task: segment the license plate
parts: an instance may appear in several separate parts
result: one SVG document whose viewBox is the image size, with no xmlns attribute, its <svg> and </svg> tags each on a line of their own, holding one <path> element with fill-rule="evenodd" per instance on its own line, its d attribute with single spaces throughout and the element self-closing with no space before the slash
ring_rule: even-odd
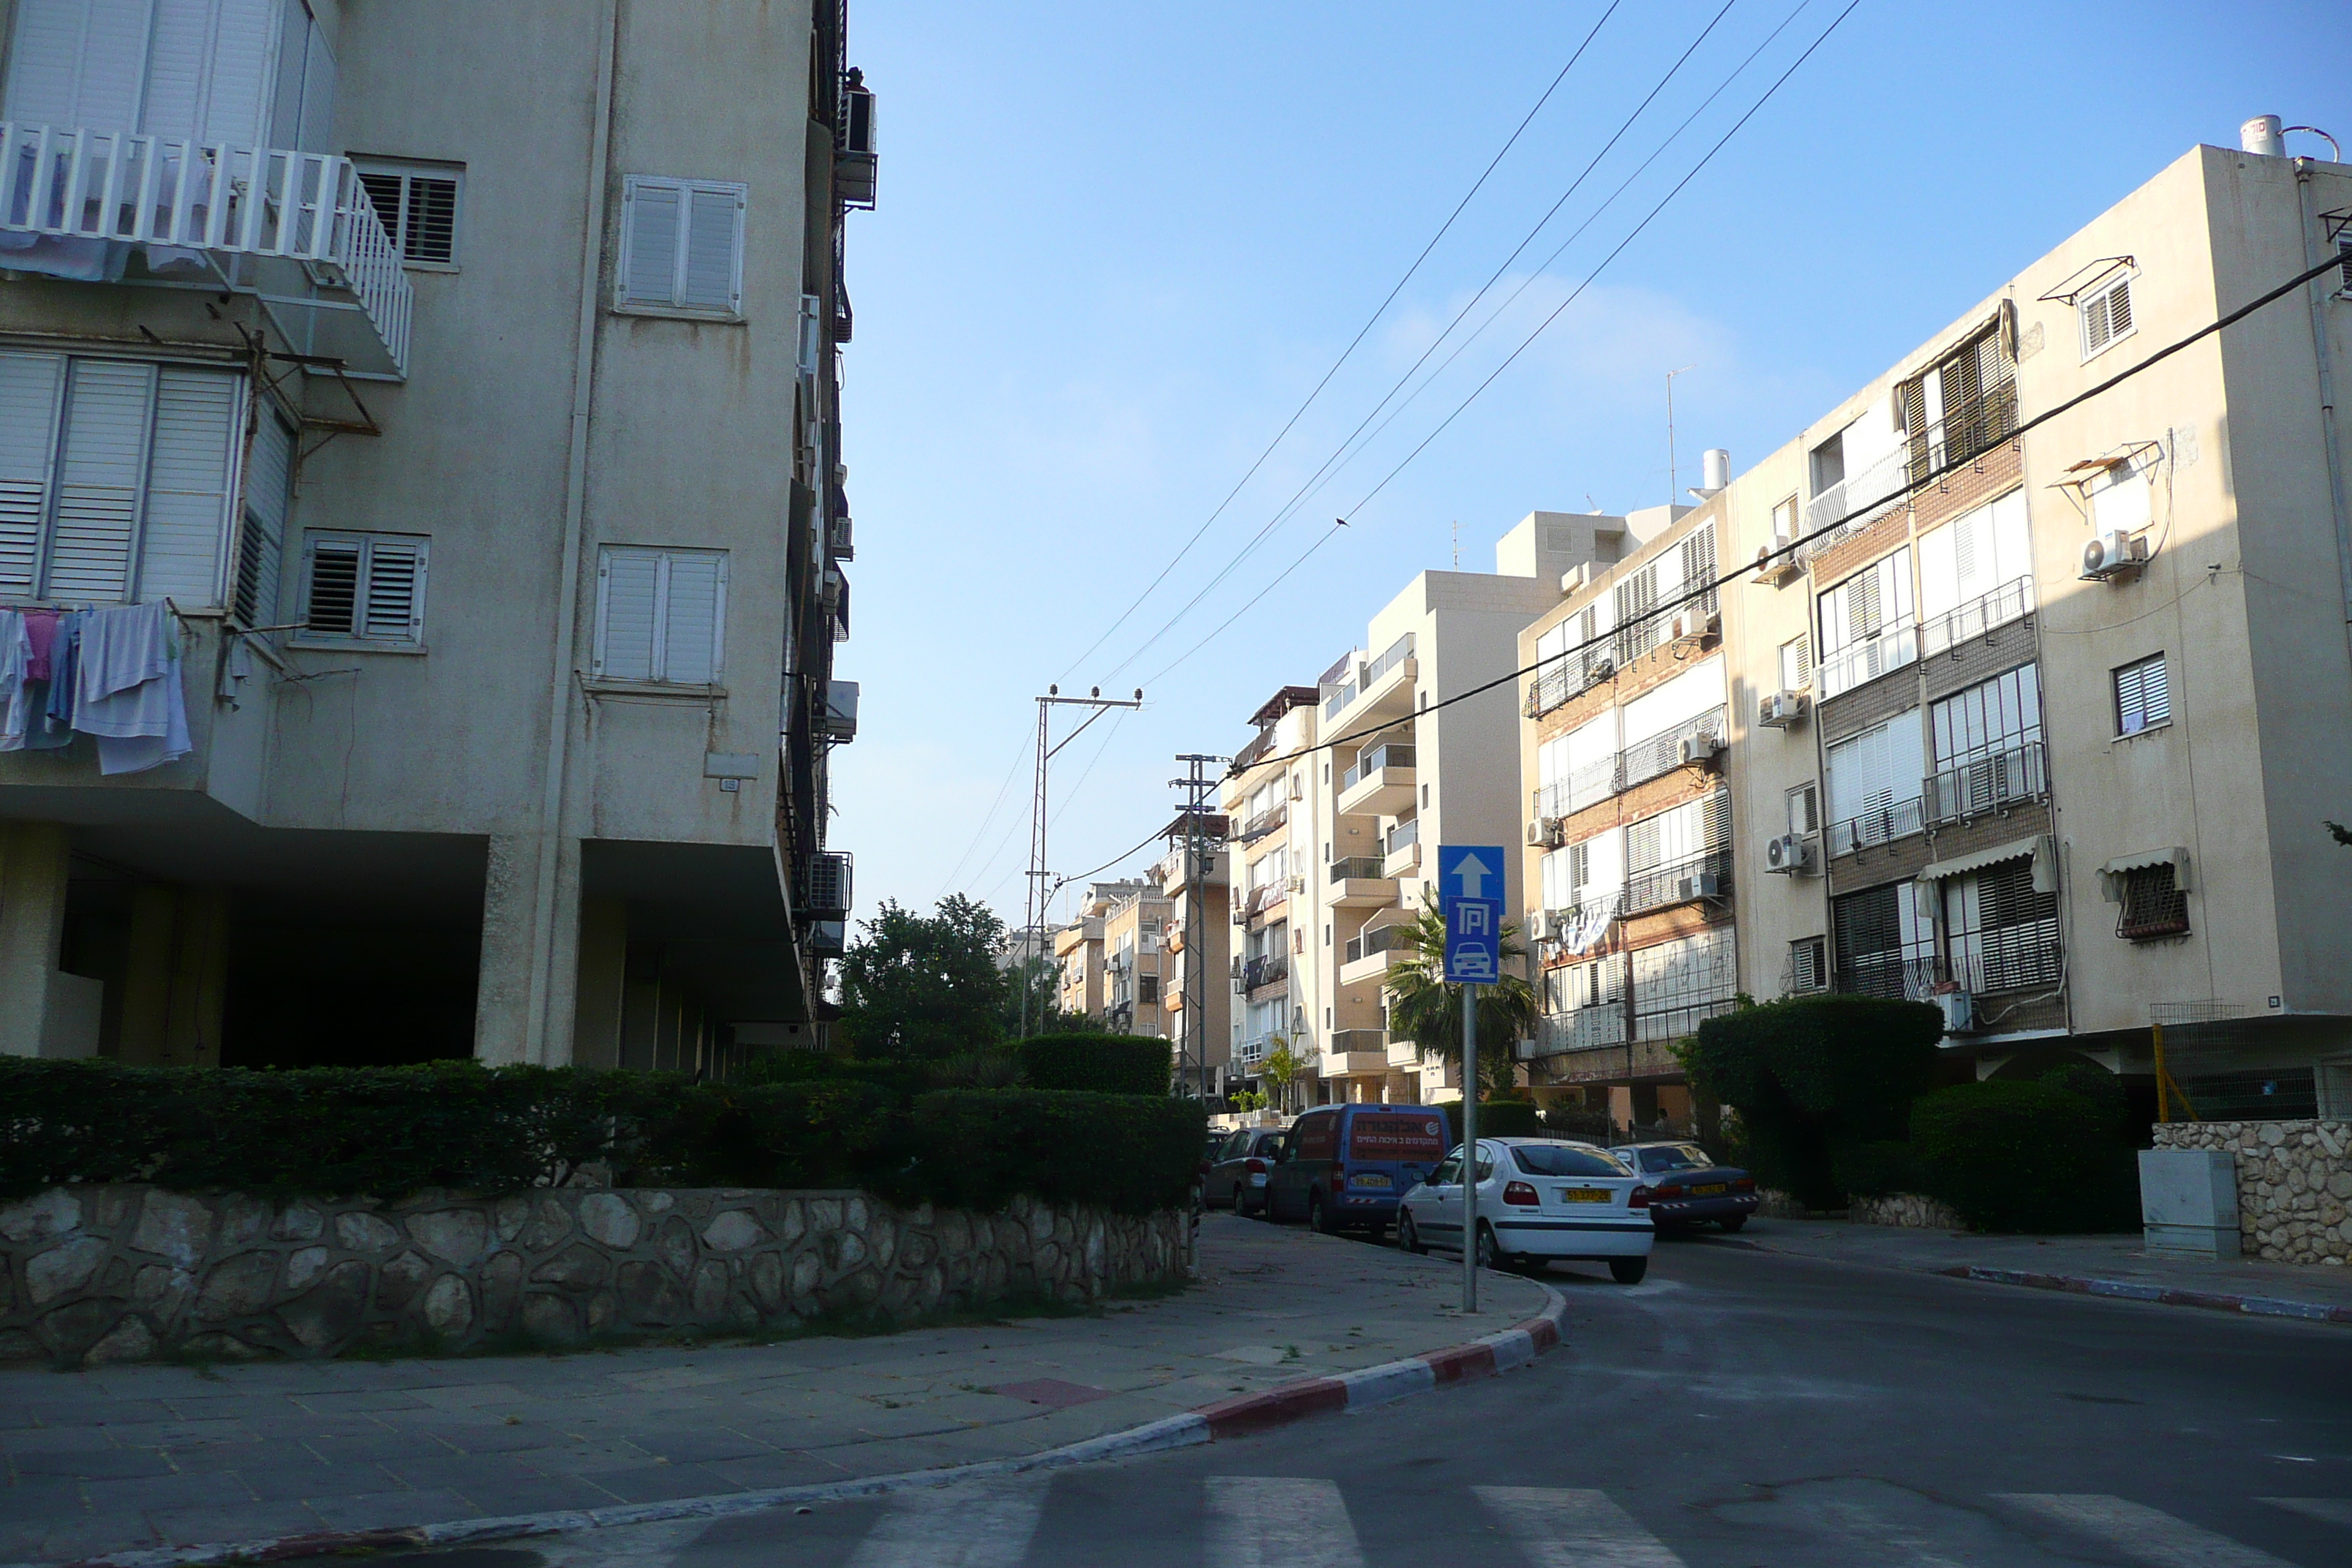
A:
<svg viewBox="0 0 2352 1568">
<path fill-rule="evenodd" d="M 1567 1188 L 1560 1191 L 1559 1202 L 1568 1203 L 1610 1203 L 1614 1195 L 1610 1190 L 1594 1188 Z"/>
<path fill-rule="evenodd" d="M 1360 1188 L 1386 1189 L 1391 1187 L 1391 1179 L 1388 1174 L 1381 1173 L 1360 1173 L 1349 1176 L 1349 1186 Z"/>
<path fill-rule="evenodd" d="M 1689 1190 L 1696 1194 L 1706 1195 L 1718 1194 L 1727 1190 L 1727 1184 L 1717 1184 L 1693 1186 Z"/>
</svg>

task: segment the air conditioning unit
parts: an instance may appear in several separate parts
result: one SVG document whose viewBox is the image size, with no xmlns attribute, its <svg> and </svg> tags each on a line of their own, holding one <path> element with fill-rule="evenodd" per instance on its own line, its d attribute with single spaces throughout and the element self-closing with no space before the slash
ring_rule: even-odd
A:
<svg viewBox="0 0 2352 1568">
<path fill-rule="evenodd" d="M 1570 568 L 1562 574 L 1559 584 L 1563 595 L 1572 595 L 1591 584 L 1600 569 L 1594 563 L 1582 563 Z"/>
<path fill-rule="evenodd" d="M 1681 878 L 1677 884 L 1677 900 L 1684 900 L 1720 897 L 1723 879 L 1716 873 L 1700 873 Z"/>
<path fill-rule="evenodd" d="M 1767 870 L 1780 874 L 1797 874 L 1806 870 L 1811 859 L 1811 846 L 1801 836 L 1790 834 L 1776 837 L 1769 841 L 1766 847 Z"/>
<path fill-rule="evenodd" d="M 1680 612 L 1674 618 L 1671 628 L 1671 639 L 1677 642 L 1698 638 L 1715 632 L 1719 628 L 1719 617 L 1693 607 Z"/>
<path fill-rule="evenodd" d="M 1706 733 L 1682 738 L 1677 743 L 1677 761 L 1679 765 L 1705 767 L 1712 763 L 1723 750 L 1723 741 Z"/>
<path fill-rule="evenodd" d="M 1805 692 L 1783 690 L 1765 694 L 1759 700 L 1759 726 L 1787 729 L 1803 721 L 1807 711 L 1810 700 Z"/>
<path fill-rule="evenodd" d="M 1551 917 L 1549 911 L 1538 910 L 1531 914 L 1528 921 L 1528 933 L 1531 940 L 1538 942 L 1549 941 L 1551 935 Z"/>
<path fill-rule="evenodd" d="M 1526 832 L 1526 844 L 1531 847 L 1545 847 L 1545 832 L 1542 820 L 1528 823 Z"/>
<path fill-rule="evenodd" d="M 1775 534 L 1769 545 L 1759 546 L 1757 553 L 1756 576 L 1759 581 L 1777 584 L 1802 573 L 1803 564 L 1791 546 L 1794 541 L 1789 536 Z"/>
<path fill-rule="evenodd" d="M 828 536 L 829 553 L 836 560 L 847 561 L 855 558 L 853 525 L 851 516 L 845 511 L 835 513 L 830 520 Z"/>
<path fill-rule="evenodd" d="M 1948 1034 L 1963 1034 L 1975 1032 L 1977 1028 L 1974 1014 L 1974 996 L 1965 989 L 1936 993 L 1933 999 L 1943 1014 L 1945 1032 Z"/>
<path fill-rule="evenodd" d="M 2118 531 L 2111 531 L 2100 535 L 2086 542 L 2083 553 L 2081 577 L 2085 580 L 2105 580 L 2144 564 L 2147 559 L 2147 545 L 2144 539 Z"/>
<path fill-rule="evenodd" d="M 1292 895 L 1302 895 L 1307 891 L 1305 877 L 1294 875 L 1288 878 L 1288 889 Z"/>
</svg>

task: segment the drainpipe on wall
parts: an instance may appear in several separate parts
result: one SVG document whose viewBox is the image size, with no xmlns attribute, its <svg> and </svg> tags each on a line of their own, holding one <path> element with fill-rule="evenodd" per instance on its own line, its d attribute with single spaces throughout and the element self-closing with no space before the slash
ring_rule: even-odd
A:
<svg viewBox="0 0 2352 1568">
<path fill-rule="evenodd" d="M 2352 507 L 2348 507 L 2336 418 L 2336 401 L 2326 310 L 2328 290 L 2324 275 L 2308 285 L 2308 302 L 2321 407 L 2323 443 L 2330 495 L 2331 511 L 2338 553 L 2339 577 L 2347 626 L 2347 649 L 2352 649 Z M 2320 239 L 2313 184 L 2314 160 L 2299 156 L 2294 160 L 2307 269 L 2317 267 L 2325 258 Z"/>
</svg>

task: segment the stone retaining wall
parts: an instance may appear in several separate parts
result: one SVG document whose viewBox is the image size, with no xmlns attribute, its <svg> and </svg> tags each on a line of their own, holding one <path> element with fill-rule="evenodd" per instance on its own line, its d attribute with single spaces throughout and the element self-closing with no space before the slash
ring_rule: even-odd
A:
<svg viewBox="0 0 2352 1568">
<path fill-rule="evenodd" d="M 171 1352 L 225 1357 L 331 1355 L 367 1342 L 463 1349 L 502 1338 L 543 1344 L 681 1329 L 755 1330 L 834 1311 L 911 1317 L 948 1303 L 980 1303 L 1018 1291 L 1082 1301 L 1118 1287 L 1171 1279 L 1181 1273 L 1185 1216 L 1173 1211 L 1139 1219 L 1018 1199 L 997 1215 L 893 1207 L 858 1192 L 553 1189 L 495 1199 L 429 1192 L 402 1202 L 185 1195 L 141 1185 L 58 1188 L 0 1209 L 0 1361 L 120 1362 Z"/>
<path fill-rule="evenodd" d="M 2352 1260 L 2352 1121 L 2163 1122 L 2153 1129 L 2156 1148 L 2221 1150 L 2234 1153 L 2242 1254 L 2271 1260 L 2341 1266 Z"/>
<path fill-rule="evenodd" d="M 1909 1194 L 1894 1194 L 1873 1197 L 1854 1196 L 1846 1214 L 1852 1223 L 1903 1227 L 1927 1228 L 1965 1231 L 1969 1228 L 1963 1216 L 1940 1201 L 1924 1195 Z"/>
</svg>

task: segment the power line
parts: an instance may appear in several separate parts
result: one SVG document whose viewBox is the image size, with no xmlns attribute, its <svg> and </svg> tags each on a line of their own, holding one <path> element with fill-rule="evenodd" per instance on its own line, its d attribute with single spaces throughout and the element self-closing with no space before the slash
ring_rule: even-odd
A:
<svg viewBox="0 0 2352 1568">
<path fill-rule="evenodd" d="M 2326 275 L 2339 270 L 2343 260 L 2338 257 L 2323 261 L 2102 382 L 2021 422 L 1999 439 L 1959 453 L 1910 482 L 1900 494 L 1906 500 L 1946 476 L 1969 466 L 1995 447 L 2021 440 L 2025 435 Z M 1707 595 L 1738 584 L 1743 575 L 1773 558 L 1794 553 L 1807 544 L 1866 516 L 1889 509 L 1892 495 L 1853 510 L 1780 545 L 1759 551 L 1751 565 L 1725 573 L 1628 618 L 1625 622 L 1471 689 L 1429 704 L 1414 716 L 1438 710 L 1539 672 L 1572 654 L 1605 643 L 1625 629 L 1664 616 Z M 1392 724 L 1391 721 L 1300 748 L 1279 758 L 1285 763 L 1377 735 Z M 1257 767 L 1269 759 L 1258 758 L 1248 765 Z"/>
<path fill-rule="evenodd" d="M 1065 680 L 1116 633 L 1177 566 L 1234 500 L 1324 390 L 1439 243 L 1580 59 L 1622 0 L 1612 0 L 1566 63 L 1454 208 L 1308 395 L 1213 512 L 1119 616 L 1061 675 Z"/>
</svg>

